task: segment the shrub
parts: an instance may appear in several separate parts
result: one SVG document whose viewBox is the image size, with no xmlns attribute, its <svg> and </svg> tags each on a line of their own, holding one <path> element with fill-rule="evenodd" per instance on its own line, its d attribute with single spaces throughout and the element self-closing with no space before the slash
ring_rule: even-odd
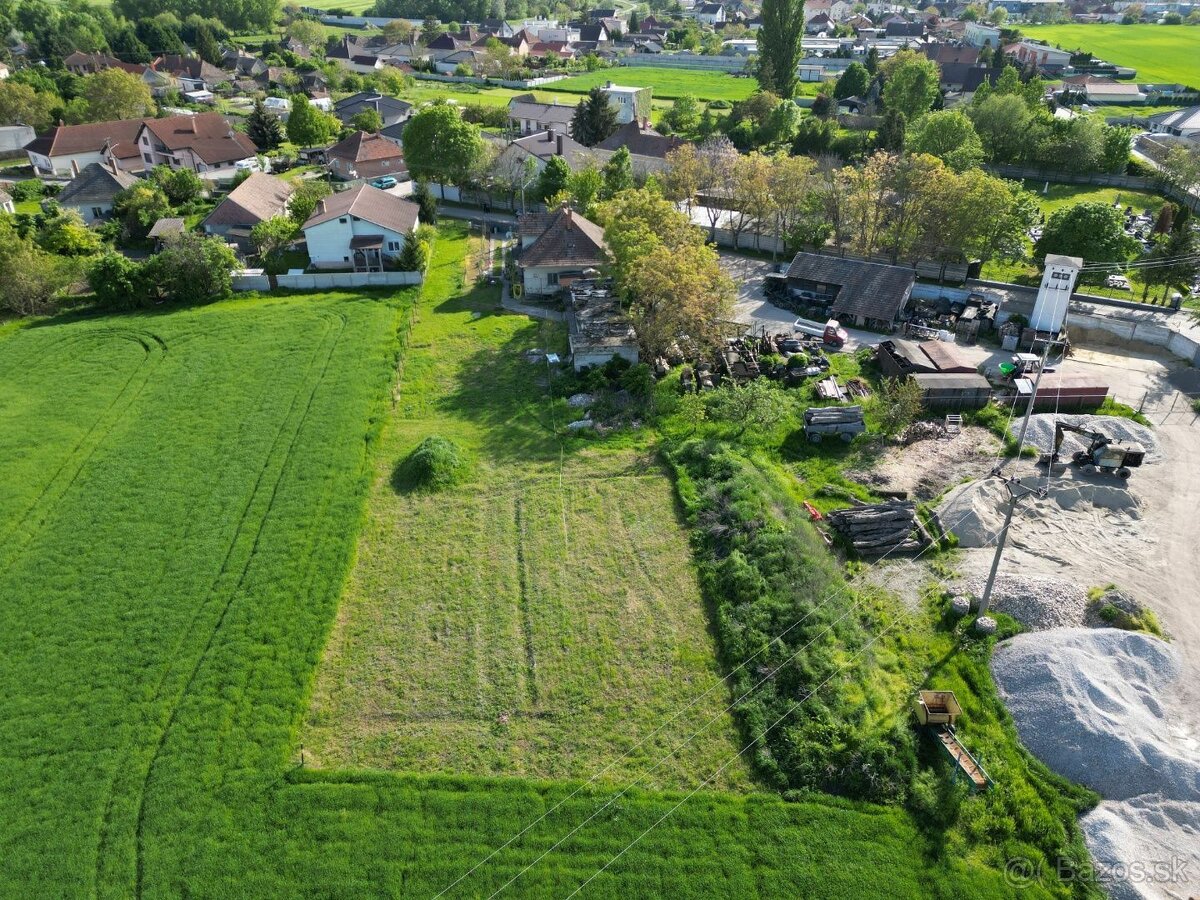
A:
<svg viewBox="0 0 1200 900">
<path fill-rule="evenodd" d="M 708 109 L 731 109 L 732 105 L 729 101 L 721 100 L 713 100 L 708 103 Z"/>
<path fill-rule="evenodd" d="M 10 195 L 15 202 L 23 202 L 39 198 L 44 196 L 44 187 L 42 182 L 36 179 L 30 179 L 14 183 L 8 190 Z"/>
<path fill-rule="evenodd" d="M 423 490 L 433 492 L 444 490 L 464 480 L 469 473 L 470 467 L 464 454 L 455 442 L 437 435 L 433 435 L 424 439 L 396 468 L 393 478 L 393 485 L 398 491 L 406 492 Z"/>
</svg>

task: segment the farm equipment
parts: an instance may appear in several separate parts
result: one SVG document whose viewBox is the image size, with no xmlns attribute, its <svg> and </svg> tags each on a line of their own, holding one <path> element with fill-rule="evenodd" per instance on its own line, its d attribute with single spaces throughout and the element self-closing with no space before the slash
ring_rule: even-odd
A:
<svg viewBox="0 0 1200 900">
<path fill-rule="evenodd" d="M 1140 444 L 1113 440 L 1102 433 L 1065 422 L 1057 422 L 1055 427 L 1054 450 L 1050 455 L 1043 454 L 1040 464 L 1052 466 L 1058 459 L 1065 432 L 1077 433 L 1090 441 L 1086 449 L 1074 452 L 1072 462 L 1078 466 L 1093 466 L 1098 471 L 1105 474 L 1113 474 L 1122 479 L 1130 478 L 1133 468 L 1141 467 L 1146 452 Z"/>
<path fill-rule="evenodd" d="M 983 790 L 992 786 L 992 780 L 975 757 L 968 751 L 956 734 L 955 727 L 957 720 L 962 714 L 962 709 L 953 691 L 929 691 L 921 690 L 914 704 L 919 723 L 930 731 L 937 743 L 952 761 L 960 772 L 966 776 L 974 790 Z"/>
<path fill-rule="evenodd" d="M 804 432 L 810 443 L 819 444 L 826 436 L 835 435 L 848 444 L 855 436 L 866 430 L 862 406 L 838 406 L 836 407 L 815 407 L 807 409 L 804 414 Z"/>
<path fill-rule="evenodd" d="M 807 335 L 820 338 L 826 345 L 836 349 L 843 347 L 849 338 L 848 333 L 842 328 L 837 320 L 833 319 L 828 320 L 824 325 L 810 320 L 798 319 L 793 324 L 793 331 Z"/>
</svg>

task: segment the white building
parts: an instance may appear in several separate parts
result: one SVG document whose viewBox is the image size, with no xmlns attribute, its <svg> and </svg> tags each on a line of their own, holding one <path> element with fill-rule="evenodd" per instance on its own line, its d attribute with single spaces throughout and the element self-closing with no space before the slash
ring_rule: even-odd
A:
<svg viewBox="0 0 1200 900">
<path fill-rule="evenodd" d="M 619 124 L 625 124 L 632 121 L 641 121 L 650 119 L 652 92 L 650 87 L 627 87 L 616 85 L 609 80 L 603 89 L 611 104 L 617 107 L 617 120 Z"/>
<path fill-rule="evenodd" d="M 383 271 L 385 262 L 398 256 L 418 223 L 418 204 L 361 183 L 355 188 L 323 199 L 303 226 L 311 265 L 319 269 L 351 269 L 355 271 Z"/>
<path fill-rule="evenodd" d="M 997 47 L 1000 43 L 1000 28 L 977 22 L 967 22 L 964 34 L 964 40 L 971 46 L 979 48 L 986 46 Z"/>
<path fill-rule="evenodd" d="M 60 125 L 54 127 L 24 146 L 35 174 L 72 177 L 92 163 L 107 164 L 113 159 L 124 171 L 140 171 L 146 167 L 137 146 L 136 136 L 143 124 L 141 118 L 91 123 L 79 125 Z"/>
<path fill-rule="evenodd" d="M 174 169 L 190 169 L 208 180 L 231 179 L 237 171 L 245 169 L 255 170 L 259 168 L 256 149 L 252 141 L 243 133 L 233 130 L 223 116 L 215 112 L 192 116 L 179 116 L 160 119 L 145 119 L 138 133 L 137 144 L 146 168 L 162 164 Z"/>
<path fill-rule="evenodd" d="M 1062 328 L 1079 273 L 1083 265 L 1083 259 L 1058 255 L 1047 255 L 1045 262 L 1045 269 L 1030 321 L 1030 326 L 1037 331 L 1057 334 Z"/>
</svg>

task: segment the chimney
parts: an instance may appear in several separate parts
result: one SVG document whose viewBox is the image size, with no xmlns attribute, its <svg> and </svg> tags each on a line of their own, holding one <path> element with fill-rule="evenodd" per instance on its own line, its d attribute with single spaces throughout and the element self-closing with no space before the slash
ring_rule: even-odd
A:
<svg viewBox="0 0 1200 900">
<path fill-rule="evenodd" d="M 556 152 L 555 150 L 557 156 L 563 156 L 563 135 L 558 135 L 556 139 Z"/>
<path fill-rule="evenodd" d="M 109 155 L 108 163 L 111 170 L 113 174 L 118 174 L 118 167 L 115 158 Z"/>
<path fill-rule="evenodd" d="M 77 160 L 73 158 L 70 164 L 73 179 L 79 175 L 79 168 Z"/>
<path fill-rule="evenodd" d="M 551 125 L 546 128 L 546 138 L 547 142 L 553 142 L 556 136 L 554 127 Z"/>
</svg>

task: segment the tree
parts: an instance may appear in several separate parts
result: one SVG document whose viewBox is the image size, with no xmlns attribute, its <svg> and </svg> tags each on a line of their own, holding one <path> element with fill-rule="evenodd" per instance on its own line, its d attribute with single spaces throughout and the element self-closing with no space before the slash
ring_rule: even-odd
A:
<svg viewBox="0 0 1200 900">
<path fill-rule="evenodd" d="M 245 125 L 247 135 L 257 148 L 264 151 L 276 149 L 284 140 L 284 133 L 283 128 L 278 118 L 267 110 L 261 99 L 257 99 L 251 112 L 247 117 Z"/>
<path fill-rule="evenodd" d="M 740 385 L 734 382 L 722 386 L 713 403 L 713 414 L 716 419 L 740 426 L 737 436 L 742 437 L 748 431 L 766 431 L 777 425 L 786 415 L 790 405 L 787 394 L 769 379 L 759 378 Z"/>
<path fill-rule="evenodd" d="M 959 110 L 944 110 L 928 113 L 916 122 L 905 139 L 905 146 L 909 152 L 930 154 L 943 160 L 954 171 L 961 172 L 979 165 L 984 157 L 983 145 L 970 119 Z"/>
<path fill-rule="evenodd" d="M 148 288 L 147 300 L 159 299 L 180 304 L 191 304 L 221 299 L 230 293 L 232 284 L 231 273 L 238 265 L 236 256 L 221 238 L 204 236 L 194 232 L 186 232 L 143 264 L 142 275 Z"/>
<path fill-rule="evenodd" d="M 196 28 L 194 44 L 197 54 L 201 59 L 212 65 L 219 65 L 222 60 L 222 54 L 217 40 L 211 28 L 202 24 Z"/>
<path fill-rule="evenodd" d="M 307 96 L 298 92 L 291 97 L 291 109 L 286 128 L 288 139 L 293 143 L 302 147 L 317 146 L 327 144 L 340 130 L 340 124 L 337 119 L 312 105 Z"/>
<path fill-rule="evenodd" d="M 894 109 L 902 113 L 910 120 L 914 120 L 929 111 L 939 94 L 940 72 L 937 64 L 923 55 L 908 49 L 902 49 L 879 66 L 884 78 L 884 87 L 882 97 L 885 108 Z"/>
<path fill-rule="evenodd" d="M 485 155 L 485 145 L 478 126 L 464 121 L 455 107 L 443 104 L 436 104 L 422 110 L 410 119 L 405 128 L 402 136 L 404 155 L 410 171 L 414 176 L 432 179 L 444 184 L 462 184 L 478 167 Z"/>
<path fill-rule="evenodd" d="M 610 199 L 623 191 L 632 189 L 634 185 L 631 156 L 627 147 L 622 146 L 613 155 L 601 170 L 603 184 L 601 195 L 602 199 Z"/>
<path fill-rule="evenodd" d="M 594 164 L 590 162 L 577 172 L 572 174 L 568 182 L 567 190 L 572 204 L 580 213 L 586 217 L 591 218 L 595 204 L 599 201 L 604 188 L 604 180 L 600 171 Z"/>
<path fill-rule="evenodd" d="M 589 147 L 594 146 L 609 137 L 618 128 L 617 111 L 602 88 L 595 86 L 577 106 L 570 125 L 571 136 L 579 143 Z"/>
<path fill-rule="evenodd" d="M 548 202 L 554 199 L 561 199 L 560 195 L 564 194 L 567 190 L 571 173 L 571 169 L 565 158 L 556 155 L 551 157 L 539 175 L 535 188 L 534 195 L 541 201 Z"/>
<path fill-rule="evenodd" d="M 1027 145 L 1029 126 L 1032 115 L 1025 103 L 1018 96 L 993 94 L 980 102 L 972 104 L 967 111 L 974 125 L 988 159 L 994 162 L 1011 163 L 1019 162 Z"/>
<path fill-rule="evenodd" d="M 432 226 L 437 224 L 438 214 L 436 199 L 430 191 L 428 181 L 424 179 L 418 179 L 414 191 L 412 199 L 418 204 L 418 218 L 421 223 Z"/>
<path fill-rule="evenodd" d="M 160 218 L 170 215 L 171 209 L 167 196 L 159 185 L 151 181 L 142 181 L 120 192 L 113 198 L 113 216 L 122 222 L 124 239 L 137 241 L 145 238 L 150 229 Z"/>
<path fill-rule="evenodd" d="M 905 149 L 906 133 L 906 118 L 903 113 L 893 109 L 885 111 L 880 127 L 876 135 L 876 147 L 890 152 L 899 153 Z"/>
<path fill-rule="evenodd" d="M 0 122 L 11 124 L 19 123 L 28 125 L 40 132 L 48 128 L 53 121 L 52 109 L 63 101 L 57 95 L 40 92 L 28 85 L 8 79 L 0 82 Z"/>
<path fill-rule="evenodd" d="M 414 31 L 412 24 L 403 19 L 394 19 L 383 26 L 382 31 L 383 35 L 389 44 L 407 44 L 411 42 Z"/>
<path fill-rule="evenodd" d="M 171 205 L 176 206 L 198 199 L 205 189 L 205 184 L 197 173 L 189 169 L 172 169 L 164 164 L 156 167 L 152 170 L 152 179 L 163 191 Z"/>
<path fill-rule="evenodd" d="M 825 93 L 818 93 L 814 99 L 811 108 L 811 115 L 816 118 L 821 119 L 827 119 L 832 117 L 837 112 L 837 104 Z"/>
<path fill-rule="evenodd" d="M 122 254 L 114 252 L 109 252 L 95 258 L 87 269 L 88 284 L 95 295 L 97 302 L 103 306 L 117 308 L 134 308 L 144 305 L 143 293 L 144 287 L 140 274 L 141 266 Z"/>
<path fill-rule="evenodd" d="M 732 179 L 738 153 L 728 138 L 718 135 L 705 140 L 697 147 L 697 158 L 699 165 L 698 190 L 713 198 L 720 198 L 727 195 Z M 710 226 L 710 238 L 715 241 L 717 223 L 725 212 L 714 203 L 710 202 L 704 207 Z"/>
<path fill-rule="evenodd" d="M 1162 286 L 1167 289 L 1178 286 L 1186 292 L 1194 281 L 1198 272 L 1197 253 L 1200 249 L 1195 232 L 1189 227 L 1157 236 L 1154 248 L 1144 258 L 1155 263 L 1141 270 L 1141 276 L 1146 286 L 1143 295 L 1144 301 L 1152 286 Z"/>
<path fill-rule="evenodd" d="M 882 383 L 880 394 L 879 414 L 880 430 L 887 436 L 894 436 L 910 424 L 920 415 L 922 410 L 921 389 L 919 384 L 912 378 L 889 378 Z"/>
<path fill-rule="evenodd" d="M 320 200 L 332 193 L 330 186 L 324 181 L 312 179 L 303 179 L 295 183 L 295 188 L 289 200 L 288 207 L 289 215 L 298 225 L 302 226 L 312 214 Z"/>
<path fill-rule="evenodd" d="M 383 120 L 379 112 L 373 108 L 369 108 L 361 111 L 353 116 L 351 120 L 351 126 L 357 130 L 374 134 L 382 130 L 383 126 Z"/>
<path fill-rule="evenodd" d="M 662 117 L 661 125 L 671 132 L 683 134 L 691 134 L 699 127 L 701 115 L 700 107 L 696 98 L 690 95 L 684 95 L 675 99 L 671 107 Z"/>
<path fill-rule="evenodd" d="M 1191 190 L 1195 185 L 1200 184 L 1200 150 L 1191 149 L 1180 146 L 1176 146 L 1168 152 L 1161 165 L 1161 173 L 1164 181 L 1171 186 L 1186 192 Z"/>
<path fill-rule="evenodd" d="M 126 24 L 110 35 L 109 40 L 110 49 L 115 56 L 124 62 L 143 64 L 149 64 L 153 58 L 145 44 L 137 36 L 136 31 L 132 25 Z"/>
<path fill-rule="evenodd" d="M 670 151 L 666 157 L 666 169 L 661 177 L 665 197 L 673 201 L 685 203 L 690 214 L 699 187 L 702 174 L 700 162 L 695 144 L 688 142 Z"/>
<path fill-rule="evenodd" d="M 72 280 L 72 267 L 67 261 L 35 246 L 31 239 L 19 235 L 10 218 L 0 216 L 0 308 L 19 315 L 36 315 L 52 311 L 55 296 Z"/>
<path fill-rule="evenodd" d="M 838 79 L 834 89 L 834 97 L 839 100 L 851 97 L 864 98 L 870 86 L 871 74 L 863 64 L 856 62 L 852 62 Z"/>
<path fill-rule="evenodd" d="M 1078 257 L 1092 263 L 1123 262 L 1138 249 L 1137 242 L 1125 234 L 1122 212 L 1108 203 L 1084 202 L 1057 210 L 1048 219 L 1041 237 L 1035 244 L 1034 257 L 1041 261 L 1048 253 Z"/>
<path fill-rule="evenodd" d="M 731 185 L 731 198 L 732 214 L 730 218 L 730 228 L 735 237 L 735 242 L 746 229 L 752 229 L 756 237 L 756 249 L 760 249 L 757 240 L 764 228 L 770 227 L 774 214 L 771 174 L 772 167 L 770 158 L 756 152 L 738 157 L 735 163 Z"/>
<path fill-rule="evenodd" d="M 880 61 L 878 50 L 873 43 L 867 54 L 865 61 L 865 67 L 871 76 L 875 76 L 878 72 Z"/>
<path fill-rule="evenodd" d="M 262 259 L 272 265 L 284 251 L 288 249 L 299 233 L 299 225 L 289 216 L 278 215 L 260 221 L 253 226 L 250 235 L 251 241 Z"/>
<path fill-rule="evenodd" d="M 758 54 L 757 77 L 761 87 L 784 99 L 791 99 L 795 93 L 797 82 L 797 71 L 803 52 L 801 46 L 804 30 L 804 0 L 764 0 L 761 9 L 761 26 L 756 35 Z"/>
<path fill-rule="evenodd" d="M 310 19 L 299 18 L 293 21 L 288 28 L 288 36 L 310 50 L 318 50 L 323 48 L 325 41 L 325 32 L 319 23 Z M 411 34 L 411 27 L 405 21 L 400 23 L 408 27 L 409 34 Z M 383 32 L 388 33 L 386 27 Z"/>
<path fill-rule="evenodd" d="M 432 229 L 425 227 L 421 227 L 406 237 L 402 250 L 396 262 L 397 267 L 402 271 L 413 271 L 422 272 L 426 270 L 431 253 L 431 240 L 429 236 Z"/>
<path fill-rule="evenodd" d="M 86 101 L 88 118 L 94 121 L 104 121 L 136 118 L 154 114 L 155 107 L 149 87 L 137 76 L 116 68 L 109 68 L 83 78 L 80 87 L 80 96 Z"/>
<path fill-rule="evenodd" d="M 88 228 L 77 211 L 59 207 L 54 214 L 48 215 L 38 231 L 36 242 L 44 251 L 60 256 L 89 256 L 98 252 L 102 245 L 98 234 Z"/>
</svg>

